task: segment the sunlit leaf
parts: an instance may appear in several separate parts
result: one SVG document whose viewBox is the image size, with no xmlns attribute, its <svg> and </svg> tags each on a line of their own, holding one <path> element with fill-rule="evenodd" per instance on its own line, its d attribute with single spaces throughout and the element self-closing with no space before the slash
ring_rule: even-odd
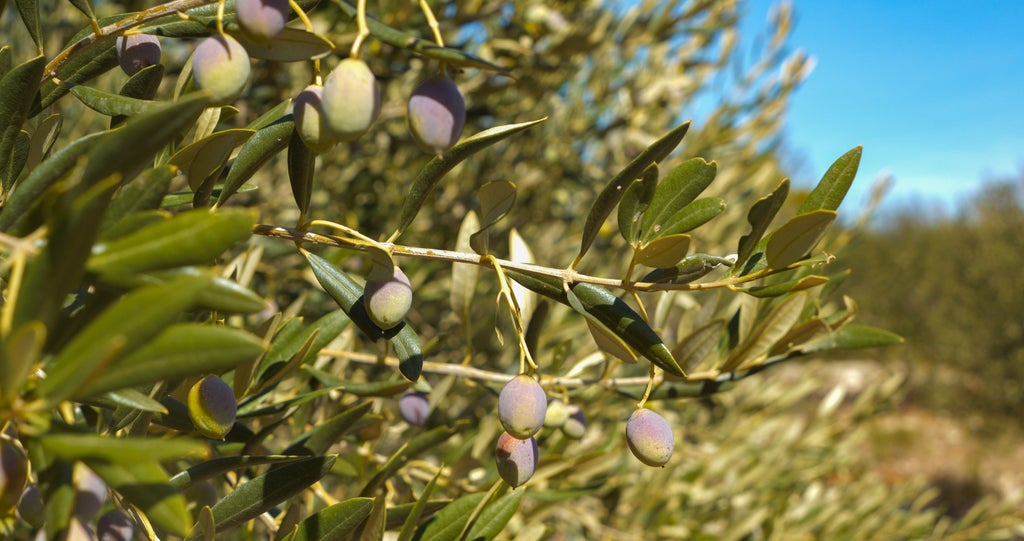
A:
<svg viewBox="0 0 1024 541">
<path fill-rule="evenodd" d="M 243 144 L 236 157 L 227 176 L 217 201 L 217 205 L 222 205 L 247 181 L 253 176 L 266 161 L 286 148 L 294 130 L 294 122 L 291 115 L 287 115 L 258 130 Z"/>
<path fill-rule="evenodd" d="M 295 541 L 327 541 L 344 538 L 355 531 L 369 516 L 374 506 L 374 499 L 367 497 L 357 497 L 348 499 L 328 507 L 308 517 L 299 524 L 290 540 Z"/>
<path fill-rule="evenodd" d="M 464 325 L 469 322 L 470 308 L 473 300 L 480 269 L 477 265 L 452 262 L 452 285 L 450 295 L 450 305 L 453 312 L 461 320 Z M 461 252 L 469 252 L 471 248 L 469 242 L 470 236 L 480 228 L 476 213 L 471 210 L 466 213 L 460 226 L 454 249 Z"/>
<path fill-rule="evenodd" d="M 500 534 L 518 510 L 526 490 L 516 490 L 504 495 L 486 506 L 474 522 L 466 538 L 472 540 L 483 540 L 490 541 Z"/>
<path fill-rule="evenodd" d="M 764 298 L 781 296 L 791 292 L 807 289 L 825 284 L 830 280 L 826 277 L 817 275 L 809 275 L 796 280 L 779 283 L 765 286 L 758 286 L 742 289 L 742 291 L 756 297 Z"/>
<path fill-rule="evenodd" d="M 280 33 L 264 44 L 251 38 L 244 32 L 239 32 L 232 34 L 245 48 L 250 57 L 278 62 L 297 62 L 324 58 L 333 52 L 333 45 L 330 41 L 323 37 L 299 28 L 285 27 Z"/>
<path fill-rule="evenodd" d="M 774 269 L 782 269 L 804 258 L 818 243 L 828 228 L 836 219 L 836 211 L 828 210 L 819 210 L 804 214 L 797 215 L 771 234 L 766 245 L 765 254 L 767 265 Z"/>
<path fill-rule="evenodd" d="M 701 158 L 692 158 L 671 170 L 659 183 L 650 204 L 641 221 L 640 232 L 641 239 L 649 240 L 669 233 L 664 232 L 679 213 L 696 199 L 698 195 L 706 189 L 714 179 L 717 173 L 717 163 L 707 162 Z"/>
<path fill-rule="evenodd" d="M 617 220 L 620 233 L 630 246 L 635 246 L 639 238 L 641 218 L 653 199 L 658 183 L 659 169 L 657 164 L 651 164 L 642 174 L 639 181 L 630 184 L 619 203 L 617 215 Z"/>
<path fill-rule="evenodd" d="M 858 145 L 839 158 L 831 165 L 817 185 L 807 197 L 801 205 L 798 214 L 805 214 L 818 210 L 837 210 L 849 189 L 856 175 L 862 153 L 863 147 Z"/>
<path fill-rule="evenodd" d="M 675 234 L 657 238 L 639 248 L 636 253 L 636 261 L 641 264 L 656 268 L 666 268 L 673 267 L 685 258 L 690 245 L 691 237 L 686 234 Z"/>
<path fill-rule="evenodd" d="M 788 196 L 790 183 L 788 179 L 783 179 L 773 192 L 757 200 L 747 213 L 747 220 L 751 227 L 750 232 L 741 237 L 737 249 L 737 263 L 734 272 L 740 271 L 744 264 L 753 253 L 758 244 L 782 206 Z"/>
<path fill-rule="evenodd" d="M 851 324 L 843 327 L 811 343 L 805 345 L 800 349 L 806 353 L 811 353 L 836 349 L 854 349 L 880 347 L 902 343 L 904 339 L 895 333 L 871 326 Z"/>
</svg>

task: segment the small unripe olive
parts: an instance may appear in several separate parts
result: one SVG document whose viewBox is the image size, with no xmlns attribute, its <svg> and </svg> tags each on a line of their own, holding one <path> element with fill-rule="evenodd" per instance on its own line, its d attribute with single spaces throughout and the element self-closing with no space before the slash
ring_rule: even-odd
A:
<svg viewBox="0 0 1024 541">
<path fill-rule="evenodd" d="M 426 421 L 430 413 L 429 402 L 425 394 L 414 391 L 410 391 L 403 394 L 399 401 L 399 410 L 402 417 L 407 423 L 416 426 L 422 426 Z"/>
<path fill-rule="evenodd" d="M 465 102 L 462 94 L 452 79 L 444 76 L 435 76 L 419 84 L 409 98 L 407 115 L 410 132 L 419 146 L 428 152 L 439 154 L 449 149 L 457 143 L 464 128 L 466 113 Z"/>
<path fill-rule="evenodd" d="M 548 403 L 545 415 L 544 426 L 550 428 L 560 428 L 567 421 L 569 414 L 569 408 L 562 399 L 556 398 Z"/>
<path fill-rule="evenodd" d="M 520 439 L 504 432 L 498 437 L 495 453 L 497 468 L 500 476 L 513 488 L 520 486 L 530 479 L 535 472 L 538 462 L 538 446 L 535 438 Z"/>
<path fill-rule="evenodd" d="M 411 308 L 413 294 L 410 281 L 401 269 L 395 266 L 390 277 L 383 279 L 379 276 L 371 276 L 366 282 L 364 292 L 364 304 L 368 315 L 377 326 L 385 330 L 393 328 L 399 324 Z"/>
<path fill-rule="evenodd" d="M 381 102 L 380 91 L 374 75 L 366 63 L 357 59 L 345 58 L 330 73 L 324 83 L 322 97 L 324 115 L 328 126 L 341 142 L 353 141 L 365 133 L 380 114 Z"/>
<path fill-rule="evenodd" d="M 99 541 L 131 541 L 134 534 L 134 524 L 130 518 L 123 512 L 117 510 L 113 510 L 102 515 L 97 523 L 96 532 Z"/>
<path fill-rule="evenodd" d="M 206 377 L 193 385 L 189 391 L 188 400 L 188 407 L 189 415 L 198 432 L 210 438 L 222 440 L 230 431 L 236 419 L 237 408 L 236 399 L 230 386 L 218 377 L 210 375 Z"/>
<path fill-rule="evenodd" d="M 528 375 L 521 374 L 508 381 L 498 396 L 498 411 L 499 419 L 503 427 L 511 436 L 521 439 L 528 439 L 538 432 L 545 420 L 547 405 L 546 395 L 539 383 Z"/>
<path fill-rule="evenodd" d="M 323 109 L 323 86 L 311 84 L 298 94 L 293 101 L 293 114 L 296 129 L 300 137 L 307 147 L 318 153 L 322 153 L 328 151 L 338 142 L 338 138 L 331 131 L 325 120 Z"/>
<path fill-rule="evenodd" d="M 28 459 L 23 449 L 12 439 L 0 435 L 0 516 L 5 515 L 17 505 L 28 481 Z"/>
<path fill-rule="evenodd" d="M 128 75 L 133 75 L 142 69 L 146 67 L 160 63 L 161 57 L 161 46 L 159 40 L 156 36 L 147 34 L 133 34 L 128 36 L 118 36 L 115 40 L 116 53 L 120 67 Z"/>
<path fill-rule="evenodd" d="M 633 412 L 626 424 L 626 434 L 628 446 L 633 454 L 644 464 L 655 467 L 660 467 L 665 465 L 671 457 L 674 447 L 674 438 L 671 428 L 668 423 L 662 416 L 647 408 L 640 408 Z"/>
<path fill-rule="evenodd" d="M 248 34 L 258 41 L 265 42 L 276 36 L 282 32 L 288 19 L 289 9 L 289 0 L 236 0 L 236 12 L 239 25 Z"/>
<path fill-rule="evenodd" d="M 582 409 L 575 405 L 571 405 L 567 407 L 569 415 L 565 422 L 561 427 L 562 432 L 568 437 L 574 439 L 581 439 L 585 434 L 587 426 L 587 421 Z"/>
<path fill-rule="evenodd" d="M 243 91 L 250 75 L 250 59 L 244 47 L 235 39 L 228 34 L 210 36 L 202 40 L 195 50 L 192 61 L 193 78 L 197 87 L 206 91 L 218 102 L 227 103 L 237 98 Z"/>
</svg>

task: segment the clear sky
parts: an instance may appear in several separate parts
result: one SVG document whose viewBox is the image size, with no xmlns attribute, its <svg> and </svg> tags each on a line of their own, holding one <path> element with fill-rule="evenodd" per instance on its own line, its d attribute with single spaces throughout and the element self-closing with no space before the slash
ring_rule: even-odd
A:
<svg viewBox="0 0 1024 541">
<path fill-rule="evenodd" d="M 865 146 L 858 177 L 846 201 L 852 207 L 861 205 L 875 177 L 887 171 L 895 181 L 886 204 L 929 203 L 954 208 L 956 201 L 975 191 L 987 178 L 1015 176 L 1024 170 L 1024 0 L 873 0 L 867 1 L 794 0 L 797 23 L 790 44 L 816 57 L 816 67 L 793 99 L 787 123 L 788 143 L 806 158 L 809 172 L 817 180 L 835 158 L 859 143 Z M 769 7 L 778 0 L 747 0 L 748 23 L 763 29 Z"/>
</svg>

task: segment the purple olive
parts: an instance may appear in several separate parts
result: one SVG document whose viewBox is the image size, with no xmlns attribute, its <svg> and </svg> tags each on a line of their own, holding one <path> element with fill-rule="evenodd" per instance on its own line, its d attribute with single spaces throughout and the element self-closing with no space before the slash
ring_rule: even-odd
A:
<svg viewBox="0 0 1024 541">
<path fill-rule="evenodd" d="M 74 515 L 85 523 L 91 521 L 106 502 L 108 495 L 107 484 L 92 470 L 82 463 L 76 463 L 74 470 L 75 487 L 74 506 Z"/>
<path fill-rule="evenodd" d="M 419 146 L 430 153 L 439 154 L 449 149 L 457 143 L 462 133 L 465 124 L 466 110 L 464 98 L 458 87 L 450 78 L 439 75 L 420 83 L 413 92 L 408 102 L 408 122 L 410 131 Z"/>
<path fill-rule="evenodd" d="M 289 0 L 236 0 L 236 12 L 239 24 L 245 32 L 260 42 L 266 42 L 282 32 L 288 19 L 289 13 Z"/>
<path fill-rule="evenodd" d="M 535 472 L 538 462 L 538 446 L 535 438 L 522 439 L 516 438 L 504 431 L 499 437 L 496 447 L 495 453 L 497 468 L 500 476 L 513 488 L 520 486 L 529 480 Z"/>
<path fill-rule="evenodd" d="M 526 374 L 520 374 L 509 381 L 500 392 L 498 400 L 498 411 L 499 419 L 506 432 L 514 437 L 525 440 L 536 434 L 544 423 L 547 406 L 547 400 L 546 395 L 538 382 Z"/>
<path fill-rule="evenodd" d="M 126 36 L 118 36 L 115 41 L 115 45 L 118 61 L 123 71 L 129 76 L 134 74 L 146 67 L 160 63 L 161 57 L 161 46 L 157 36 L 146 34 L 134 34 Z"/>
<path fill-rule="evenodd" d="M 96 533 L 99 541 L 132 541 L 134 533 L 134 524 L 128 515 L 118 510 L 114 510 L 106 513 L 100 517 L 97 524 Z"/>
<path fill-rule="evenodd" d="M 640 408 L 633 412 L 626 424 L 626 435 L 628 445 L 631 451 L 640 461 L 649 466 L 658 467 L 664 466 L 671 457 L 674 447 L 674 438 L 671 428 L 666 420 L 660 415 L 650 409 Z"/>
<path fill-rule="evenodd" d="M 220 378 L 216 376 L 208 376 L 193 385 L 188 394 L 188 407 L 189 415 L 198 432 L 209 438 L 222 440 L 231 429 L 236 419 L 237 409 L 236 399 L 230 386 Z"/>
<path fill-rule="evenodd" d="M 430 412 L 429 403 L 426 394 L 414 391 L 408 391 L 401 396 L 398 403 L 401 416 L 408 424 L 416 426 L 422 426 L 426 421 Z"/>
<path fill-rule="evenodd" d="M 18 516 L 32 526 L 38 528 L 42 526 L 45 520 L 45 505 L 42 499 L 38 485 L 32 484 L 26 487 L 18 504 Z"/>
</svg>

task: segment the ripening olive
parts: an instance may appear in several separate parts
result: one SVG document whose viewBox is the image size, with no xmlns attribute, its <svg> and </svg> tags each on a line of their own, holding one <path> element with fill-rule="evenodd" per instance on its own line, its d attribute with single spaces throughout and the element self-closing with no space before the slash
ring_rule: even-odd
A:
<svg viewBox="0 0 1024 541">
<path fill-rule="evenodd" d="M 288 19 L 289 11 L 289 0 L 236 0 L 236 12 L 239 25 L 245 32 L 256 40 L 262 42 L 268 41 L 282 32 Z"/>
<path fill-rule="evenodd" d="M 222 440 L 230 431 L 236 419 L 237 408 L 236 399 L 230 386 L 219 377 L 211 375 L 194 384 L 188 394 L 188 407 L 189 415 L 196 429 L 203 435 L 213 439 Z"/>
<path fill-rule="evenodd" d="M 649 466 L 658 467 L 664 466 L 671 457 L 674 447 L 674 438 L 671 428 L 668 423 L 662 416 L 647 408 L 640 408 L 633 412 L 626 424 L 626 435 L 628 445 L 631 451 L 640 461 Z"/>
<path fill-rule="evenodd" d="M 146 67 L 160 63 L 161 57 L 161 46 L 157 36 L 146 34 L 134 34 L 126 36 L 118 36 L 115 41 L 116 52 L 119 64 L 124 72 L 128 75 L 133 75 Z"/>
<path fill-rule="evenodd" d="M 90 522 L 106 501 L 108 496 L 107 485 L 94 471 L 78 461 L 74 468 L 74 482 L 75 486 L 74 507 L 74 515 L 84 522 Z"/>
<path fill-rule="evenodd" d="M 324 83 L 322 95 L 323 112 L 327 124 L 340 142 L 353 141 L 365 133 L 380 114 L 381 102 L 380 91 L 374 75 L 366 63 L 357 59 L 345 58 L 330 73 Z"/>
<path fill-rule="evenodd" d="M 24 450 L 13 440 L 0 434 L 0 516 L 5 515 L 17 505 L 27 483 L 28 479 L 28 460 Z"/>
<path fill-rule="evenodd" d="M 298 94 L 293 101 L 293 112 L 295 127 L 300 137 L 307 147 L 318 153 L 326 152 L 338 142 L 338 138 L 331 131 L 325 120 L 323 109 L 323 86 L 311 84 Z"/>
<path fill-rule="evenodd" d="M 498 411 L 499 419 L 506 432 L 519 439 L 528 439 L 538 432 L 545 420 L 547 405 L 546 395 L 539 383 L 531 377 L 524 374 L 520 374 L 509 381 L 503 388 L 499 395 L 498 402 Z"/>
<path fill-rule="evenodd" d="M 36 528 L 41 527 L 45 520 L 45 505 L 42 499 L 38 485 L 32 484 L 26 487 L 22 494 L 19 502 L 17 511 L 20 518 Z"/>
<path fill-rule="evenodd" d="M 419 146 L 428 152 L 439 154 L 449 149 L 457 143 L 464 128 L 466 113 L 465 102 L 462 94 L 452 79 L 439 75 L 420 83 L 409 98 L 407 117 L 410 131 Z"/>
<path fill-rule="evenodd" d="M 97 523 L 96 532 L 99 541 L 131 541 L 134 534 L 134 524 L 128 515 L 121 511 L 117 510 L 113 510 L 108 512 L 101 516 Z"/>
<path fill-rule="evenodd" d="M 568 408 L 568 417 L 561 427 L 562 432 L 568 437 L 572 439 L 581 439 L 585 434 L 587 426 L 587 421 L 582 409 L 575 405 L 570 405 Z"/>
<path fill-rule="evenodd" d="M 412 391 L 408 391 L 401 396 L 398 403 L 401 416 L 408 423 L 415 426 L 422 426 L 426 421 L 430 413 L 429 402 L 425 394 L 420 392 Z"/>
<path fill-rule="evenodd" d="M 230 35 L 223 34 L 204 38 L 196 48 L 192 60 L 193 78 L 197 87 L 206 91 L 218 102 L 227 103 L 237 98 L 243 91 L 250 75 L 250 62 L 248 54 L 243 46 Z"/>
<path fill-rule="evenodd" d="M 521 439 L 517 438 L 507 433 L 503 432 L 498 439 L 495 451 L 496 462 L 499 475 L 513 488 L 520 486 L 530 479 L 535 472 L 538 462 L 538 446 L 535 438 Z"/>
<path fill-rule="evenodd" d="M 393 328 L 399 324 L 411 308 L 412 300 L 412 293 L 411 284 L 408 278 L 396 265 L 389 278 L 382 279 L 375 275 L 367 279 L 364 290 L 364 304 L 368 315 L 377 326 L 385 330 Z"/>
<path fill-rule="evenodd" d="M 550 428 L 560 428 L 566 421 L 569 415 L 569 411 L 568 407 L 563 400 L 556 398 L 548 403 L 545 415 L 544 426 Z"/>
</svg>

